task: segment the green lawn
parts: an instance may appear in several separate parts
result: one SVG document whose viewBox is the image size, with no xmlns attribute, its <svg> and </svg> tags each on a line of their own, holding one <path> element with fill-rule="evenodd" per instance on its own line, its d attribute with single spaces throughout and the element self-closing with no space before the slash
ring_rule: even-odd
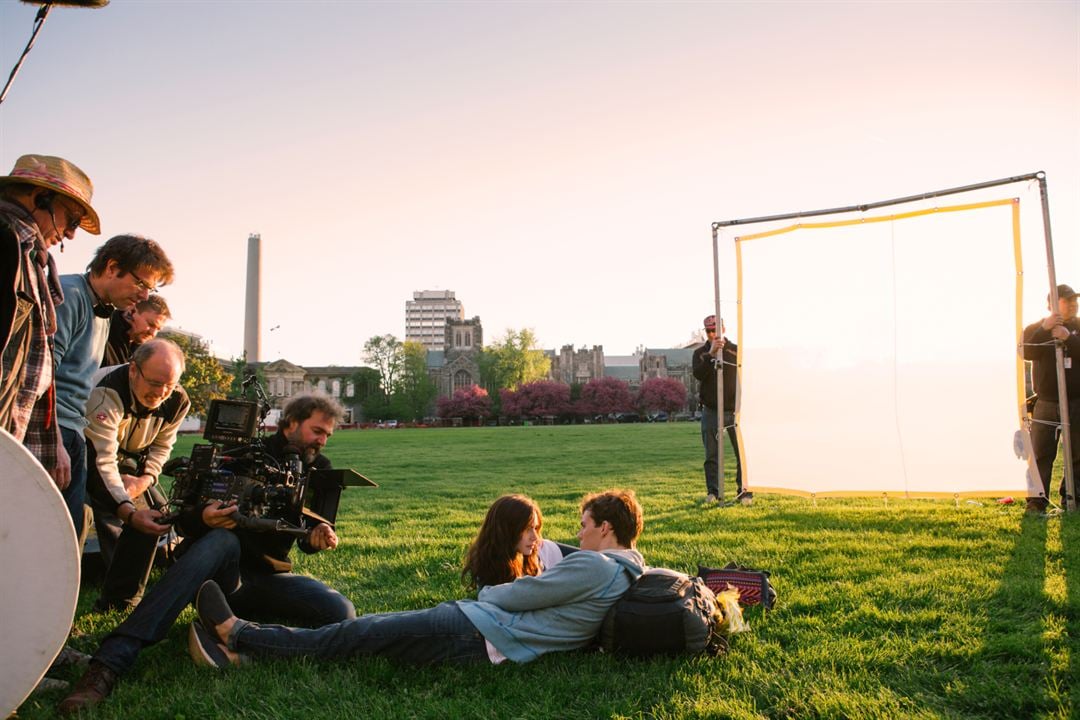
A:
<svg viewBox="0 0 1080 720">
<path fill-rule="evenodd" d="M 299 569 L 324 579 L 350 597 L 360 612 L 413 609 L 464 596 L 459 577 L 460 559 L 491 500 L 505 492 L 526 492 L 545 510 L 545 536 L 572 541 L 578 520 L 577 503 L 583 493 L 611 486 L 633 487 L 647 512 L 640 548 L 650 563 L 693 572 L 698 561 L 720 565 L 730 560 L 770 570 L 780 599 L 776 611 L 747 610 L 752 632 L 737 637 L 726 657 L 635 661 L 588 653 L 553 655 L 524 666 L 411 668 L 373 659 L 338 665 L 299 661 L 270 663 L 219 673 L 193 667 L 185 651 L 189 609 L 164 642 L 150 649 L 94 717 L 111 718 L 665 718 L 1080 718 L 1080 519 L 1075 516 L 1048 520 L 1024 518 L 1021 507 L 945 501 L 818 500 L 758 494 L 752 507 L 705 507 L 698 426 L 686 424 L 469 429 L 341 431 L 331 441 L 328 453 L 339 467 L 352 466 L 381 486 L 346 490 L 338 530 L 343 542 L 337 551 L 308 557 L 296 552 Z M 89 612 L 95 591 L 86 588 L 76 622 L 77 646 L 89 652 L 120 617 Z M 49 717 L 59 692 L 30 699 L 20 711 L 20 718 Z"/>
</svg>

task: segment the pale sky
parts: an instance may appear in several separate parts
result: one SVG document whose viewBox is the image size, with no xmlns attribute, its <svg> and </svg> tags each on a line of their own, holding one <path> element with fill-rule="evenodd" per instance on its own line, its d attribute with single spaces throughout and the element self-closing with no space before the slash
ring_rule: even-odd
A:
<svg viewBox="0 0 1080 720">
<path fill-rule="evenodd" d="M 416 289 L 452 289 L 492 340 L 511 328 L 533 328 L 545 348 L 601 344 L 607 354 L 628 354 L 640 345 L 665 348 L 685 341 L 713 306 L 711 222 L 871 202 L 1042 170 L 1047 174 L 1059 282 L 1080 283 L 1080 1 L 1053 2 L 424 3 L 114 0 L 104 10 L 54 8 L 0 112 L 0 173 L 27 151 L 65 156 L 91 175 L 103 230 L 100 238 L 80 232 L 58 259 L 61 272 L 80 272 L 99 242 L 122 231 L 146 234 L 161 242 L 177 266 L 177 282 L 163 290 L 179 326 L 208 338 L 216 355 L 231 356 L 241 352 L 247 234 L 260 232 L 263 240 L 263 357 L 311 365 L 359 365 L 364 341 L 376 334 L 404 335 L 404 305 Z M 0 71 L 4 80 L 29 37 L 36 7 L 5 0 L 0 3 Z M 724 303 L 736 298 L 731 286 L 721 289 Z"/>
</svg>

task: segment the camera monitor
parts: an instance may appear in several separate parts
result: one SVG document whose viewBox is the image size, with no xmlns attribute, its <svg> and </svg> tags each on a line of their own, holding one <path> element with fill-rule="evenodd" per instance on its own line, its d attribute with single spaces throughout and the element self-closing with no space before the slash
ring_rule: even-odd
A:
<svg viewBox="0 0 1080 720">
<path fill-rule="evenodd" d="M 239 400 L 216 399 L 211 401 L 207 416 L 207 423 L 203 437 L 210 442 L 226 444 L 246 442 L 255 436 L 259 420 L 258 403 Z"/>
</svg>

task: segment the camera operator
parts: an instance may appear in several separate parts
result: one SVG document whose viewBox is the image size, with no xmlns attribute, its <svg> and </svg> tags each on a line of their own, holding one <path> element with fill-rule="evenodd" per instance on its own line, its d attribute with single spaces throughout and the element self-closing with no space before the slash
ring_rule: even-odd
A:
<svg viewBox="0 0 1080 720">
<path fill-rule="evenodd" d="M 170 340 L 155 339 L 138 346 L 129 363 L 110 371 L 91 392 L 87 405 L 86 417 L 89 424 L 85 431 L 87 442 L 88 489 L 106 574 L 102 592 L 94 607 L 96 611 L 133 607 L 141 598 L 153 561 L 159 536 L 169 531 L 170 527 L 159 522 L 165 500 L 156 486 L 161 469 L 171 453 L 179 427 L 189 411 L 190 402 L 179 382 L 185 366 L 183 351 Z"/>
<path fill-rule="evenodd" d="M 177 560 L 128 616 L 99 646 L 87 671 L 57 709 L 62 714 L 73 714 L 99 703 L 110 694 L 119 677 L 131 669 L 141 649 L 161 640 L 184 608 L 191 603 L 203 582 L 212 578 L 229 596 L 230 602 L 261 616 L 283 616 L 315 627 L 356 617 L 355 608 L 347 598 L 316 579 L 292 573 L 288 554 L 294 539 L 290 536 L 237 529 L 236 506 L 217 502 L 191 508 L 177 522 L 185 538 L 179 548 Z M 330 462 L 321 452 L 344 411 L 334 400 L 322 395 L 301 395 L 290 400 L 283 409 L 278 432 L 264 443 L 264 451 L 271 457 L 284 461 L 297 454 L 304 470 L 329 468 Z M 336 548 L 339 540 L 330 525 L 319 522 L 298 545 L 308 553 Z M 296 525 L 300 517 L 283 518 Z"/>
</svg>

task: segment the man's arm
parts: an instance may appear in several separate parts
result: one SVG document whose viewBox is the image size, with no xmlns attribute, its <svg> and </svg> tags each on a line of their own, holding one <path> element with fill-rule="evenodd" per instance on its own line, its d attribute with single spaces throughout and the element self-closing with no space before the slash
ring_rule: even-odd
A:
<svg viewBox="0 0 1080 720">
<path fill-rule="evenodd" d="M 586 599 L 594 595 L 597 590 L 610 584 L 615 574 L 623 572 L 622 567 L 613 561 L 607 562 L 601 554 L 589 551 L 581 551 L 567 555 L 561 562 L 538 576 L 525 576 L 511 582 L 483 588 L 478 595 L 478 601 L 491 603 L 509 612 L 518 612 L 558 606 Z"/>
<path fill-rule="evenodd" d="M 103 483 L 111 501 L 110 511 L 115 514 L 120 504 L 130 503 L 131 499 L 118 467 L 119 439 L 120 425 L 124 415 L 122 402 L 116 392 L 110 388 L 99 386 L 92 390 L 87 404 L 86 417 L 89 423 L 84 432 L 86 438 L 93 446 L 96 454 L 95 468 Z"/>
<path fill-rule="evenodd" d="M 692 357 L 692 371 L 695 378 L 700 381 L 705 381 L 710 373 L 715 373 L 715 367 L 705 345 L 695 351 Z"/>
</svg>

